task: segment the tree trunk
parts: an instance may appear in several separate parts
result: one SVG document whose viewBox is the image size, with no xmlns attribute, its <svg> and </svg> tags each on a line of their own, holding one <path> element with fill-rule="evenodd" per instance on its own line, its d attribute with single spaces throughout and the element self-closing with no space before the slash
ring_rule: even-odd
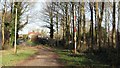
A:
<svg viewBox="0 0 120 68">
<path fill-rule="evenodd" d="M 120 1 L 118 4 L 118 18 L 117 31 L 117 45 L 116 43 L 117 51 L 117 60 L 118 58 L 117 63 L 119 63 L 120 59 L 119 61 L 120 53 Z"/>
<path fill-rule="evenodd" d="M 52 11 L 53 3 L 50 11 L 50 38 L 54 39 L 53 38 L 54 34 L 53 23 L 53 12 Z"/>
<path fill-rule="evenodd" d="M 68 48 L 69 40 L 68 39 L 69 37 L 68 32 L 69 34 L 68 30 L 69 32 L 68 20 L 68 3 L 66 1 L 65 6 L 65 13 L 66 25 L 66 30 L 65 28 L 66 32 L 66 43 L 65 47 Z"/>
<path fill-rule="evenodd" d="M 4 50 L 5 38 L 5 22 L 6 10 L 6 0 L 4 6 L 4 7 L 2 15 L 2 50 Z"/>
<path fill-rule="evenodd" d="M 58 46 L 58 16 L 58 12 L 57 10 L 56 19 L 56 24 L 57 36 L 56 42 L 57 44 L 56 46 Z"/>
<path fill-rule="evenodd" d="M 73 37 L 72 42 L 73 40 L 73 47 L 75 42 L 74 39 L 74 34 L 75 36 L 74 31 L 74 3 L 72 1 L 72 11 L 73 9 L 72 13 L 72 17 L 73 21 L 72 19 L 73 31 Z"/>
<path fill-rule="evenodd" d="M 93 47 L 94 43 L 93 45 L 94 40 L 93 37 L 94 39 L 93 30 L 93 10 L 92 3 L 89 3 L 90 7 L 91 15 L 91 27 L 90 25 L 91 33 L 91 48 L 93 51 Z"/>
<path fill-rule="evenodd" d="M 94 7 L 95 15 L 95 46 L 99 46 L 97 44 L 97 42 L 98 38 L 97 40 L 98 35 L 96 34 L 98 34 L 97 29 L 97 20 L 98 8 L 97 10 L 98 6 L 97 8 L 96 3 L 94 3 Z M 96 14 L 96 12 L 97 12 L 97 13 Z M 96 48 L 97 47 L 95 47 L 95 48 Z"/>
<path fill-rule="evenodd" d="M 115 24 L 116 20 L 115 19 L 115 12 L 116 8 L 115 10 L 116 6 L 115 8 L 116 3 L 114 1 L 113 4 L 113 19 L 112 28 L 113 26 L 112 31 L 112 47 L 116 47 L 116 43 L 114 42 L 116 42 L 115 35 L 116 35 L 115 32 Z"/>
<path fill-rule="evenodd" d="M 82 3 L 82 8 L 83 20 L 83 43 L 84 45 L 82 46 L 86 47 L 86 31 L 85 27 L 86 23 L 85 14 L 85 7 L 84 9 L 85 2 Z"/>
<path fill-rule="evenodd" d="M 120 48 L 120 3 L 119 1 L 118 8 L 118 19 L 117 32 L 117 49 L 119 50 Z M 119 51 L 118 51 L 118 52 L 119 52 Z"/>
<path fill-rule="evenodd" d="M 81 44 L 81 9 L 80 5 L 81 6 L 79 1 L 78 12 L 78 45 L 77 45 L 80 52 Z"/>
<path fill-rule="evenodd" d="M 107 38 L 107 23 L 108 15 L 107 17 L 108 13 L 107 15 L 107 9 L 105 9 L 105 33 L 103 34 L 104 38 L 104 46 L 106 46 Z M 104 30 L 103 29 L 103 31 L 104 31 Z"/>
<path fill-rule="evenodd" d="M 64 13 L 64 9 L 63 11 L 63 15 L 61 20 L 62 24 L 62 33 L 63 31 L 62 35 L 63 33 L 62 37 L 63 36 L 62 38 L 64 41 L 65 37 L 64 39 L 65 33 L 65 29 L 64 24 L 65 18 Z"/>
<path fill-rule="evenodd" d="M 108 47 L 110 47 L 110 28 L 109 23 L 111 22 L 108 22 L 108 40 L 107 38 L 108 42 Z M 110 17 L 109 18 L 110 14 L 108 11 L 108 20 Z"/>
<path fill-rule="evenodd" d="M 102 7 L 100 15 L 102 17 L 99 17 L 98 4 L 98 2 L 96 2 L 96 15 L 98 18 L 97 17 L 98 27 L 98 32 L 99 30 L 98 34 L 99 44 L 100 45 L 98 46 L 100 51 L 101 47 L 101 43 L 102 39 L 101 36 L 102 38 L 101 33 L 102 33 L 101 30 L 101 25 L 103 17 L 104 6 L 104 2 L 102 2 Z"/>
</svg>

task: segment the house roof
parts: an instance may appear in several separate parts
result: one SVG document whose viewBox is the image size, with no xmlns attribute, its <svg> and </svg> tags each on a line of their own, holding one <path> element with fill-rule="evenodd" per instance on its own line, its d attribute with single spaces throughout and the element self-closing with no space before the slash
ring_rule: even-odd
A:
<svg viewBox="0 0 120 68">
<path fill-rule="evenodd" d="M 28 35 L 34 34 L 35 35 L 41 34 L 38 32 L 28 32 Z"/>
</svg>

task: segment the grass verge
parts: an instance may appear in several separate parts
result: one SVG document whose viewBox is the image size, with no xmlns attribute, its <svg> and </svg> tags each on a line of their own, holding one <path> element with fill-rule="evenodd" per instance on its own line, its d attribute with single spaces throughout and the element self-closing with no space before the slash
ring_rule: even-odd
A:
<svg viewBox="0 0 120 68">
<path fill-rule="evenodd" d="M 89 66 L 91 67 L 92 66 L 104 67 L 108 66 L 108 65 L 100 63 L 99 61 L 93 60 L 89 58 L 86 58 L 88 57 L 84 54 L 81 54 L 79 53 L 75 55 L 71 52 L 73 51 L 60 49 L 55 49 L 55 52 L 60 56 L 59 61 L 65 65 L 66 66 L 86 66 L 84 67 Z"/>
<path fill-rule="evenodd" d="M 21 61 L 28 58 L 29 57 L 37 52 L 37 50 L 35 48 L 31 47 L 18 47 L 17 53 L 15 56 L 13 49 L 7 50 L 2 51 L 2 56 L 0 56 L 1 57 L 3 58 L 1 60 L 0 58 L 0 63 L 1 65 L 0 66 L 13 66 L 20 61 Z"/>
</svg>

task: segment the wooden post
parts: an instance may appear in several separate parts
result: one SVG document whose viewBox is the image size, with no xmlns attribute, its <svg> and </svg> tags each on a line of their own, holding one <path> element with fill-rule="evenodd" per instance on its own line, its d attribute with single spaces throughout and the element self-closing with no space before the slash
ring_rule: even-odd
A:
<svg viewBox="0 0 120 68">
<path fill-rule="evenodd" d="M 14 52 L 16 55 L 17 51 L 16 42 L 16 38 L 17 26 L 17 9 L 16 7 L 16 11 L 15 22 L 15 39 L 14 48 Z"/>
</svg>

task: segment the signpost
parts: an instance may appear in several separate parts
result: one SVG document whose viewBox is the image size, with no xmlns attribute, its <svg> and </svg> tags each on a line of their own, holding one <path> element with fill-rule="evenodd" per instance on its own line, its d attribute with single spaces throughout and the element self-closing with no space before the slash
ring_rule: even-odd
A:
<svg viewBox="0 0 120 68">
<path fill-rule="evenodd" d="M 74 6 L 74 34 L 75 32 L 74 41 L 74 52 L 76 55 L 76 30 L 77 32 L 76 27 L 76 19 L 75 8 L 75 4 Z"/>
<path fill-rule="evenodd" d="M 17 9 L 16 7 L 16 11 L 15 22 L 15 38 L 14 49 L 14 53 L 16 54 L 17 53 L 16 42 L 16 38 L 17 26 Z"/>
</svg>

